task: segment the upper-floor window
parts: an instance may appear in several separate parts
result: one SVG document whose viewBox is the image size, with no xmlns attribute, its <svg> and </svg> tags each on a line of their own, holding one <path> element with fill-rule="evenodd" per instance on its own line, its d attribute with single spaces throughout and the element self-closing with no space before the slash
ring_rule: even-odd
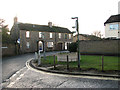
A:
<svg viewBox="0 0 120 90">
<path fill-rule="evenodd" d="M 70 40 L 72 36 L 70 35 L 72 34 L 69 34 L 69 38 Z"/>
<path fill-rule="evenodd" d="M 59 33 L 59 38 L 61 38 L 61 33 Z"/>
<path fill-rule="evenodd" d="M 52 33 L 50 33 L 50 38 L 52 38 Z"/>
<path fill-rule="evenodd" d="M 65 34 L 65 39 L 67 39 L 67 34 Z"/>
<path fill-rule="evenodd" d="M 30 32 L 28 31 L 26 31 L 26 38 L 29 38 L 30 36 Z"/>
<path fill-rule="evenodd" d="M 118 24 L 110 24 L 110 30 L 118 30 L 119 27 Z"/>
<path fill-rule="evenodd" d="M 42 38 L 42 32 L 39 32 L 39 38 Z"/>
</svg>

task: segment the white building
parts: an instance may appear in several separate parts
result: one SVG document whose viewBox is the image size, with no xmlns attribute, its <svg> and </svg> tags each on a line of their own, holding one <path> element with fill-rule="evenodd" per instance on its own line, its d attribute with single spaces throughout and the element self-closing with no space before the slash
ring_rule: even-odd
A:
<svg viewBox="0 0 120 90">
<path fill-rule="evenodd" d="M 112 38 L 110 37 L 120 38 L 120 14 L 116 15 L 112 15 L 104 24 L 105 26 L 105 38 Z"/>
</svg>

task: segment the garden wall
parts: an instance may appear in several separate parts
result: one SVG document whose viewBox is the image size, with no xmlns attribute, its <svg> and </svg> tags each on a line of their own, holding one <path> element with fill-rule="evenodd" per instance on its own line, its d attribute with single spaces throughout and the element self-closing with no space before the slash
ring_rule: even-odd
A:
<svg viewBox="0 0 120 90">
<path fill-rule="evenodd" d="M 11 56 L 15 55 L 15 44 L 2 44 L 2 56 Z"/>
<path fill-rule="evenodd" d="M 83 54 L 101 54 L 114 55 L 118 55 L 119 54 L 120 56 L 120 40 L 88 40 L 86 41 L 80 41 L 80 46 L 79 44 L 80 50 L 80 52 Z"/>
<path fill-rule="evenodd" d="M 67 61 L 67 56 L 68 54 L 69 61 L 77 61 L 77 53 L 59 53 L 61 54 L 57 54 L 57 61 Z"/>
</svg>

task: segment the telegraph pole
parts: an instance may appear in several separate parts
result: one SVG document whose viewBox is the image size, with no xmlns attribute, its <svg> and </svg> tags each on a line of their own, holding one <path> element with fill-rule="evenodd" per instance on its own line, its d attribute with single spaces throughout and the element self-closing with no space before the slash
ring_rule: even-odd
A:
<svg viewBox="0 0 120 90">
<path fill-rule="evenodd" d="M 78 46 L 78 51 L 77 49 L 78 55 L 78 68 L 80 71 L 80 53 L 79 40 L 79 28 L 78 17 L 72 17 L 72 19 L 76 19 L 76 30 L 78 35 L 77 36 L 78 42 L 77 40 Z"/>
</svg>

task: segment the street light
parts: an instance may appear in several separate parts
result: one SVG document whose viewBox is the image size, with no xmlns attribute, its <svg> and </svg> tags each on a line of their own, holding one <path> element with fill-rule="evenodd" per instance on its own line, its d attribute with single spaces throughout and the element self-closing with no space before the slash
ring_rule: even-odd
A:
<svg viewBox="0 0 120 90">
<path fill-rule="evenodd" d="M 45 35 L 46 34 L 42 33 L 43 42 L 44 50 L 43 54 L 44 52 L 44 61 L 46 59 L 45 50 Z"/>
<path fill-rule="evenodd" d="M 79 28 L 78 17 L 73 17 L 70 19 L 76 19 L 76 30 L 78 34 L 77 36 L 78 40 L 78 68 L 80 71 L 80 54 L 79 41 Z"/>
</svg>

